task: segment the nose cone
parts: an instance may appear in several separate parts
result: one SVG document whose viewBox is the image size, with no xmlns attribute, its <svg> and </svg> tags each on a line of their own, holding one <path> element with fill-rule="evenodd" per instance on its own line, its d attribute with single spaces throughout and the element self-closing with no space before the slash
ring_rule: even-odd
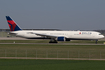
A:
<svg viewBox="0 0 105 70">
<path fill-rule="evenodd" d="M 103 35 L 101 35 L 100 38 L 105 38 L 105 36 Z"/>
</svg>

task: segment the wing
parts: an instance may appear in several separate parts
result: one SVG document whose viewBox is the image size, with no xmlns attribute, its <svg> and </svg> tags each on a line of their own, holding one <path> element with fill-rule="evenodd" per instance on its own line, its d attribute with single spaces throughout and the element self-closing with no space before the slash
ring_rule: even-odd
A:
<svg viewBox="0 0 105 70">
<path fill-rule="evenodd" d="M 41 36 L 49 38 L 56 38 L 60 36 L 53 35 L 43 34 L 30 32 L 31 34 L 35 34 Z"/>
</svg>

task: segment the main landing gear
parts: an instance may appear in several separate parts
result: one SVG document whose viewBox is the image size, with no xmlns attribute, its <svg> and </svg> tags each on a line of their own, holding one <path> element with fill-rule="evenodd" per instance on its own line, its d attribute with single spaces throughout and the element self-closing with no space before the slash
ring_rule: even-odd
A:
<svg viewBox="0 0 105 70">
<path fill-rule="evenodd" d="M 53 39 L 52 39 L 48 42 L 51 43 L 58 43 L 57 40 Z"/>
</svg>

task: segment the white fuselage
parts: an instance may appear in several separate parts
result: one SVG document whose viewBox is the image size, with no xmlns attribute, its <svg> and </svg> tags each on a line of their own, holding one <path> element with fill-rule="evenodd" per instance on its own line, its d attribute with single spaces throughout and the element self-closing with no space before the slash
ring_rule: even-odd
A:
<svg viewBox="0 0 105 70">
<path fill-rule="evenodd" d="M 65 37 L 65 38 L 68 38 L 68 39 L 73 40 L 74 38 L 75 40 L 97 40 L 98 39 L 104 38 L 104 36 L 102 34 L 98 32 L 95 32 L 95 31 L 34 31 L 34 30 L 20 30 L 20 31 L 12 31 L 11 33 L 16 34 L 16 36 L 24 37 L 24 38 L 45 38 L 45 36 L 40 36 L 40 35 L 32 34 L 32 33 L 38 33 L 38 34 L 51 35 L 52 36 L 53 35 L 53 36 L 58 36 L 58 37 Z M 32 33 L 31 33 L 32 32 Z"/>
</svg>

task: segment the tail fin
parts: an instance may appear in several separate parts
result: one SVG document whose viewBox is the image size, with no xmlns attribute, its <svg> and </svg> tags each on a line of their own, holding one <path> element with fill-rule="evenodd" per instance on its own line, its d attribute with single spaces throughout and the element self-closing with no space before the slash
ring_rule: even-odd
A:
<svg viewBox="0 0 105 70">
<path fill-rule="evenodd" d="M 15 31 L 22 30 L 9 16 L 6 16 L 7 21 L 10 29 L 10 31 Z"/>
</svg>

